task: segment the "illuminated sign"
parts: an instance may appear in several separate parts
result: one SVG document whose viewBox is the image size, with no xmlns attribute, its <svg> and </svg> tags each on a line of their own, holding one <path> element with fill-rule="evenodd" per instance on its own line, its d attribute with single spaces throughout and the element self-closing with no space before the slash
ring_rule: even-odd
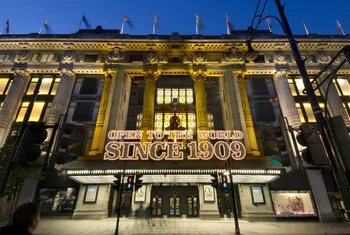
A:
<svg viewBox="0 0 350 235">
<path fill-rule="evenodd" d="M 111 130 L 108 134 L 108 138 L 109 140 L 105 147 L 104 160 L 147 160 L 151 159 L 155 161 L 166 160 L 209 160 L 215 157 L 220 160 L 226 160 L 231 157 L 235 160 L 242 160 L 246 155 L 246 150 L 244 144 L 239 140 L 243 139 L 243 133 L 237 130 L 225 131 L 197 131 L 199 137 L 202 141 L 198 143 L 194 140 L 192 131 L 180 131 L 178 130 L 162 132 L 164 131 L 147 131 L 147 138 L 152 142 L 147 142 L 141 143 L 140 141 L 136 142 L 135 140 L 141 140 L 144 131 Z M 215 144 L 213 144 L 208 140 L 216 140 Z M 193 140 L 189 142 L 188 140 Z"/>
</svg>

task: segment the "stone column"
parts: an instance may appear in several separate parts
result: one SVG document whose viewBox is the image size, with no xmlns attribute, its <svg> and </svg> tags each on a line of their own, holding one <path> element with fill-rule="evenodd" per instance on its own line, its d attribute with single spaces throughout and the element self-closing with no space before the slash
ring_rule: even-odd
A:
<svg viewBox="0 0 350 235">
<path fill-rule="evenodd" d="M 0 111 L 0 147 L 2 147 L 8 135 L 13 122 L 16 115 L 20 107 L 23 96 L 27 89 L 30 79 L 30 75 L 27 71 L 23 69 L 24 70 L 15 70 L 13 82 L 9 91 L 3 103 L 2 107 Z"/>
<path fill-rule="evenodd" d="M 64 69 L 61 73 L 61 78 L 55 95 L 52 104 L 48 117 L 46 121 L 46 124 L 50 125 L 54 125 L 58 120 L 60 115 L 64 115 L 67 111 L 71 96 L 72 91 L 75 83 L 75 75 L 73 71 Z"/>
<path fill-rule="evenodd" d="M 194 81 L 194 87 L 196 107 L 196 113 L 197 131 L 204 131 L 209 130 L 207 111 L 206 94 L 204 82 L 205 82 L 206 72 L 202 70 L 192 71 L 192 78 Z M 201 141 L 198 134 L 197 133 L 197 137 L 198 141 Z"/>
<path fill-rule="evenodd" d="M 296 106 L 295 101 L 293 96 L 288 82 L 288 78 L 287 71 L 283 70 L 277 70 L 275 74 L 273 79 L 275 87 L 282 113 L 283 116 L 287 118 L 289 125 L 290 125 L 294 128 L 298 129 L 301 125 L 301 121 Z"/>
<path fill-rule="evenodd" d="M 92 155 L 96 155 L 99 151 L 100 140 L 102 135 L 103 125 L 105 121 L 107 106 L 110 90 L 112 78 L 112 74 L 111 73 L 107 73 L 105 77 L 101 100 L 97 119 L 93 138 L 92 143 L 91 150 L 89 154 Z"/>
<path fill-rule="evenodd" d="M 142 125 L 141 129 L 143 132 L 142 138 L 141 142 L 148 142 L 147 133 L 148 130 L 153 130 L 154 124 L 154 111 L 156 84 L 156 80 L 157 80 L 159 76 L 159 71 L 149 70 L 147 72 L 146 70 L 145 81 L 144 99 L 143 104 L 143 110 Z"/>
<path fill-rule="evenodd" d="M 323 96 L 324 98 L 326 93 L 328 85 L 329 85 L 328 93 L 327 98 L 327 108 L 329 112 L 331 117 L 338 116 L 342 116 L 346 126 L 350 128 L 350 121 L 347 114 L 340 97 L 332 80 L 328 79 L 326 82 L 321 85 L 320 89 Z M 327 71 L 318 78 L 318 82 L 321 83 L 330 72 L 328 69 Z"/>
<path fill-rule="evenodd" d="M 246 127 L 248 134 L 248 140 L 250 141 L 246 141 L 246 145 L 249 144 L 249 148 L 246 149 L 250 149 L 250 153 L 254 155 L 260 155 L 258 148 L 258 146 L 256 136 L 252 119 L 249 101 L 245 82 L 245 78 L 244 74 L 241 73 L 237 74 L 237 75 L 239 82 L 240 91 L 243 110 Z"/>
</svg>

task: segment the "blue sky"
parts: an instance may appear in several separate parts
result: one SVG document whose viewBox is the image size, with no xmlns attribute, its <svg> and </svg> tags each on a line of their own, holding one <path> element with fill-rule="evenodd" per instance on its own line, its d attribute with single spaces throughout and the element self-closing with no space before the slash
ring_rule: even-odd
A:
<svg viewBox="0 0 350 235">
<path fill-rule="evenodd" d="M 51 0 L 0 0 L 1 6 L 0 22 L 1 30 L 7 19 L 10 19 L 10 34 L 17 34 L 38 32 L 45 19 L 47 19 L 52 33 L 72 33 L 77 30 L 83 11 L 93 29 L 99 24 L 106 29 L 120 29 L 123 18 L 123 13 L 127 14 L 134 26 L 132 30 L 126 26 L 124 32 L 135 35 L 143 35 L 152 33 L 153 13 L 157 15 L 161 28 L 157 30 L 157 34 L 170 34 L 175 31 L 184 34 L 195 34 L 195 14 L 197 14 L 205 25 L 205 29 L 199 33 L 206 35 L 220 35 L 226 33 L 225 14 L 230 17 L 235 29 L 247 29 L 251 22 L 258 0 L 130 0 L 63 0 L 59 1 Z M 350 34 L 350 0 L 281 0 L 286 3 L 286 13 L 294 34 L 304 34 L 301 18 L 305 21 L 310 33 L 329 34 L 339 34 L 336 24 L 336 18 L 341 23 L 345 32 Z M 269 0 L 265 13 L 278 15 L 274 0 Z M 282 32 L 277 22 L 273 21 L 273 32 L 281 34 Z M 266 29 L 266 25 L 264 22 L 259 28 Z"/>
</svg>

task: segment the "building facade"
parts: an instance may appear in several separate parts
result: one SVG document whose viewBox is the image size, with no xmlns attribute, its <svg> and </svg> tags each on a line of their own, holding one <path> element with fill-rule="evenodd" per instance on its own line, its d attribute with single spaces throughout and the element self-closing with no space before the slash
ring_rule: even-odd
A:
<svg viewBox="0 0 350 235">
<path fill-rule="evenodd" d="M 80 30 L 76 33 L 64 35 L 0 35 L 0 145 L 4 144 L 13 127 L 21 124 L 36 84 L 41 80 L 40 90 L 28 120 L 53 125 L 65 116 L 66 122 L 84 126 L 78 160 L 56 166 L 62 175 L 39 182 L 35 199 L 40 202 L 43 213 L 71 213 L 73 218 L 104 218 L 115 215 L 118 193 L 114 182 L 120 174 L 126 185 L 129 176 L 142 177 L 142 187 L 137 190 L 123 190 L 121 202 L 123 216 L 133 216 L 138 209 L 152 205 L 152 217 L 181 217 L 218 218 L 232 217 L 232 193 L 234 191 L 240 218 L 251 220 L 274 220 L 285 217 L 298 217 L 317 218 L 323 221 L 348 218 L 342 212 L 342 199 L 332 176 L 327 170 L 311 167 L 301 173 L 269 162 L 270 157 L 275 154 L 277 137 L 272 135 L 277 118 L 283 115 L 297 134 L 302 123 L 315 121 L 310 103 L 303 91 L 304 87 L 287 39 L 266 31 L 257 31 L 252 47 L 260 54 L 254 57 L 244 56 L 248 49 L 246 45 L 247 31 L 232 31 L 230 35 L 213 36 L 193 35 L 151 35 L 137 36 L 122 34 L 117 30 Z M 184 150 L 182 159 L 159 159 L 163 152 L 169 151 L 161 145 L 179 140 L 186 145 L 206 140 L 214 145 L 220 142 L 219 153 L 226 156 L 225 146 L 230 146 L 230 155 L 243 150 L 243 146 L 232 150 L 232 139 L 200 137 L 199 131 L 220 131 L 243 133 L 240 142 L 244 144 L 245 158 L 239 161 L 230 157 L 230 162 L 208 157 L 209 145 L 202 146 L 202 157 L 195 156 Z M 339 50 L 350 42 L 350 36 L 333 36 L 310 35 L 297 37 L 298 45 L 311 78 L 325 66 Z M 341 115 L 347 127 L 350 127 L 350 68 L 347 62 L 339 71 L 330 84 L 326 112 L 331 116 Z M 160 142 L 155 151 L 157 159 L 147 158 L 135 157 L 135 145 L 124 150 L 125 156 L 138 158 L 131 161 L 116 157 L 117 144 L 130 142 L 149 143 Z M 233 190 L 212 187 L 212 174 L 220 176 L 231 170 Z M 190 137 L 174 137 L 152 139 L 146 134 L 148 130 L 163 133 L 175 130 L 192 133 Z M 316 91 L 321 107 L 325 107 L 324 95 L 329 85 L 325 83 Z M 334 62 L 334 68 L 344 59 L 343 55 Z M 57 147 L 62 136 L 56 135 L 55 140 Z M 117 131 L 125 131 L 123 135 L 117 138 Z M 315 86 L 324 78 L 320 77 Z M 177 157 L 180 153 L 173 150 Z"/>
</svg>

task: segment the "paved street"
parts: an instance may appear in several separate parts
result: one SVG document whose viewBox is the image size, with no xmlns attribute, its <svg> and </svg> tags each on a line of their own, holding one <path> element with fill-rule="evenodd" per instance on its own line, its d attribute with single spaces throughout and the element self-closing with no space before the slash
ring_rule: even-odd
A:
<svg viewBox="0 0 350 235">
<path fill-rule="evenodd" d="M 234 220 L 222 220 L 218 221 L 193 219 L 153 219 L 155 226 L 148 225 L 146 220 L 120 219 L 120 234 L 125 235 L 154 234 L 165 234 L 170 235 L 174 234 L 199 235 L 212 234 L 223 235 L 234 234 Z M 317 234 L 321 235 L 346 234 L 350 234 L 350 223 L 330 223 L 308 222 L 249 222 L 240 220 L 241 235 L 252 234 L 276 234 Z M 41 235 L 69 235 L 73 234 L 82 235 L 91 235 L 96 234 L 101 235 L 114 234 L 116 218 L 110 218 L 102 220 L 82 220 L 60 219 L 42 219 L 38 228 L 34 234 Z"/>
</svg>

